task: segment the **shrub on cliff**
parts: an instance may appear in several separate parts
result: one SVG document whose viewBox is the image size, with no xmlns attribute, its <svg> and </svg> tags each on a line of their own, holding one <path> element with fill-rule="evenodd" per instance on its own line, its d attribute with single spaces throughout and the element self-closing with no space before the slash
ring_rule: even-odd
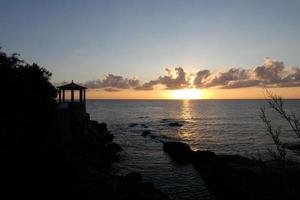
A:
<svg viewBox="0 0 300 200">
<path fill-rule="evenodd" d="M 28 137 L 31 140 L 46 134 L 50 128 L 51 120 L 52 115 L 55 109 L 56 100 L 55 100 L 57 93 L 56 88 L 51 84 L 49 80 L 51 76 L 50 72 L 34 63 L 33 64 L 29 64 L 19 59 L 17 54 L 8 55 L 0 49 L 0 78 L 1 96 L 0 101 L 1 105 L 0 120 L 0 134 L 1 147 L 16 147 L 25 146 L 24 142 L 28 141 Z"/>
</svg>

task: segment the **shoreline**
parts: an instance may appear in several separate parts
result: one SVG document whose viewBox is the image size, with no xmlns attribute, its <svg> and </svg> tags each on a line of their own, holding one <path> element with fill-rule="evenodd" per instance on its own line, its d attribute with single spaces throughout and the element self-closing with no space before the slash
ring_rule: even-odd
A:
<svg viewBox="0 0 300 200">
<path fill-rule="evenodd" d="M 107 128 L 106 123 L 99 123 L 96 121 L 89 119 L 88 113 L 87 116 L 83 122 L 81 128 L 74 129 L 75 124 L 70 124 L 72 136 L 71 141 L 66 141 L 66 143 L 71 143 L 72 148 L 68 150 L 68 156 L 71 166 L 75 166 L 80 183 L 75 193 L 77 193 L 85 199 L 122 199 L 126 200 L 133 199 L 147 199 L 152 200 L 157 199 L 166 200 L 170 199 L 166 194 L 162 193 L 159 189 L 155 188 L 153 183 L 149 182 L 144 182 L 140 173 L 134 172 L 121 176 L 114 173 L 112 166 L 114 162 L 118 162 L 119 158 L 119 152 L 123 151 L 122 147 L 118 144 L 114 142 L 114 136 Z"/>
<path fill-rule="evenodd" d="M 242 199 L 251 200 L 270 199 L 274 200 L 285 199 L 300 199 L 300 169 L 297 163 L 288 163 L 284 167 L 275 162 L 269 162 L 247 158 L 239 155 L 218 155 L 211 151 L 194 151 L 190 149 L 189 145 L 181 142 L 165 142 L 163 145 L 163 149 L 173 160 L 182 164 L 192 163 L 202 178 L 203 178 L 212 194 L 221 199 L 234 199 L 238 200 Z"/>
</svg>

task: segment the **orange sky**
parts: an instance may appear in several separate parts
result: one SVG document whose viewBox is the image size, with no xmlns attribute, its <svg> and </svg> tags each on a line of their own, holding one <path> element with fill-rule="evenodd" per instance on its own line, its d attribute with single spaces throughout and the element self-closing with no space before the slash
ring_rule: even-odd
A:
<svg viewBox="0 0 300 200">
<path fill-rule="evenodd" d="M 128 90 L 124 90 L 117 92 L 108 92 L 101 90 L 89 89 L 87 92 L 87 98 L 90 99 L 174 99 L 173 92 L 172 90 L 161 90 L 142 91 Z M 264 89 L 260 88 L 252 87 L 253 88 L 231 89 L 212 89 L 200 90 L 202 94 L 199 99 L 261 99 L 265 98 L 264 93 Z M 287 88 L 275 88 L 269 89 L 278 95 L 282 96 L 284 98 L 300 98 L 300 87 L 291 87 Z"/>
</svg>

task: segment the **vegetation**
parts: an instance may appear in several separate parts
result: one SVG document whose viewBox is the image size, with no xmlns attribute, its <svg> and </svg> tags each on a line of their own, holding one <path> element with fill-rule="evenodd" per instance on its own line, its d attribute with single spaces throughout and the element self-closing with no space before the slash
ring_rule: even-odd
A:
<svg viewBox="0 0 300 200">
<path fill-rule="evenodd" d="M 123 176 L 116 176 L 110 167 L 113 160 L 119 158 L 117 153 L 123 149 L 113 141 L 114 136 L 108 131 L 105 123 L 99 123 L 90 119 L 87 113 L 82 114 L 83 118 L 79 120 L 72 120 L 72 111 L 57 108 L 56 98 L 57 92 L 55 87 L 50 83 L 51 73 L 36 64 L 28 64 L 18 58 L 17 53 L 10 56 L 0 50 L 0 81 L 2 92 L 1 98 L 0 127 L 0 171 L 1 197 L 12 199 L 26 198 L 35 199 L 118 199 L 122 200 L 135 199 L 170 199 L 152 186 L 154 184 L 142 182 L 141 174 L 134 173 Z M 60 120 L 64 116 L 67 120 Z"/>
<path fill-rule="evenodd" d="M 28 64 L 18 58 L 17 53 L 9 56 L 6 53 L 2 52 L 0 47 L 0 85 L 2 94 L 0 100 L 1 105 L 0 120 L 0 137 L 2 153 L 4 149 L 11 151 L 18 151 L 11 148 L 19 148 L 23 147 L 23 151 L 29 148 L 24 149 L 24 147 L 35 146 L 40 144 L 41 140 L 34 140 L 38 143 L 25 144 L 26 142 L 33 141 L 32 139 L 44 134 L 50 130 L 49 124 L 56 105 L 56 100 L 55 100 L 57 93 L 56 89 L 50 82 L 51 73 L 45 69 L 35 64 Z"/>
<path fill-rule="evenodd" d="M 293 113 L 288 113 L 285 108 L 283 99 L 279 96 L 266 89 L 266 93 L 268 98 L 269 98 L 268 103 L 271 109 L 278 113 L 281 118 L 286 122 L 287 122 L 289 126 L 295 135 L 300 139 L 300 125 L 298 117 Z M 281 140 L 280 141 L 280 136 L 282 132 L 280 126 L 276 128 L 274 128 L 274 127 L 271 120 L 267 117 L 266 112 L 266 110 L 263 106 L 261 109 L 260 116 L 262 120 L 265 124 L 267 128 L 267 131 L 270 135 L 276 147 L 277 153 L 270 151 L 273 157 L 282 164 L 284 165 L 286 162 L 286 156 L 287 154 L 286 149 Z"/>
</svg>

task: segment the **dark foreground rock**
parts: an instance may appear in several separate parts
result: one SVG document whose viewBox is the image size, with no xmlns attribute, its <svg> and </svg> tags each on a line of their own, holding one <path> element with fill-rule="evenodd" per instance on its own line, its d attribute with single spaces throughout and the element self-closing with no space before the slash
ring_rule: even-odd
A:
<svg viewBox="0 0 300 200">
<path fill-rule="evenodd" d="M 147 130 L 145 131 L 143 131 L 142 136 L 145 137 L 151 134 L 151 132 Z"/>
<path fill-rule="evenodd" d="M 154 188 L 153 183 L 143 182 L 141 174 L 135 172 L 124 176 L 113 176 L 103 184 L 99 183 L 99 185 L 91 190 L 87 199 L 94 199 L 115 200 L 113 199 L 120 200 L 158 200 L 169 200 L 169 197 L 158 190 Z"/>
<path fill-rule="evenodd" d="M 285 199 L 289 200 L 300 199 L 300 168 L 296 165 L 288 165 L 284 167 L 277 165 L 272 165 L 268 163 L 251 159 L 237 155 L 217 155 L 210 151 L 192 151 L 186 144 L 178 142 L 166 142 L 164 145 L 164 149 L 170 156 L 178 161 L 191 162 L 200 173 L 211 191 L 218 197 L 225 199 L 234 199 L 238 200 L 242 199 L 249 200 L 264 200 L 268 199 L 273 200 Z"/>
<path fill-rule="evenodd" d="M 127 126 L 131 128 L 137 126 L 139 125 L 136 123 L 132 123 Z"/>
<path fill-rule="evenodd" d="M 179 161 L 190 161 L 192 153 L 192 151 L 189 146 L 189 145 L 184 143 L 178 142 L 164 142 L 163 145 L 163 150 L 169 154 L 174 160 Z"/>
<path fill-rule="evenodd" d="M 111 164 L 119 157 L 117 153 L 123 151 L 122 147 L 113 141 L 113 135 L 107 130 L 107 126 L 103 123 L 99 124 L 93 120 L 89 126 L 89 133 L 85 133 L 84 139 L 81 139 L 77 147 L 79 150 L 79 156 L 77 152 L 75 157 L 79 163 L 75 165 L 80 167 L 79 180 L 80 184 L 76 192 L 81 199 L 125 200 L 136 200 L 140 199 L 153 200 L 157 199 L 160 200 L 169 200 L 168 196 L 156 189 L 152 183 L 143 183 L 141 174 L 134 172 L 125 176 L 118 176 L 114 174 L 114 170 Z M 90 137 L 89 139 L 85 137 Z"/>
<path fill-rule="evenodd" d="M 183 126 L 183 124 L 176 122 L 171 122 L 170 121 L 169 126 L 174 127 L 179 127 Z"/>
<path fill-rule="evenodd" d="M 33 146 L 32 144 L 27 148 L 20 151 L 13 158 L 12 153 L 2 153 L 0 167 L 2 188 L 0 194 L 0 199 L 6 199 L 7 195 L 11 199 L 17 199 L 29 197 L 32 199 L 79 199 L 92 200 L 96 199 L 107 200 L 121 200 L 144 199 L 154 200 L 155 199 L 169 199 L 167 196 L 154 187 L 152 183 L 144 183 L 140 174 L 134 173 L 124 176 L 116 176 L 113 163 L 118 161 L 122 147 L 113 141 L 114 136 L 109 131 L 105 123 L 100 123 L 90 120 L 87 115 L 86 119 L 80 126 L 71 124 L 71 130 L 61 129 L 54 129 L 56 132 L 44 138 L 45 144 L 39 146 Z M 42 142 L 38 141 L 38 145 Z"/>
</svg>

